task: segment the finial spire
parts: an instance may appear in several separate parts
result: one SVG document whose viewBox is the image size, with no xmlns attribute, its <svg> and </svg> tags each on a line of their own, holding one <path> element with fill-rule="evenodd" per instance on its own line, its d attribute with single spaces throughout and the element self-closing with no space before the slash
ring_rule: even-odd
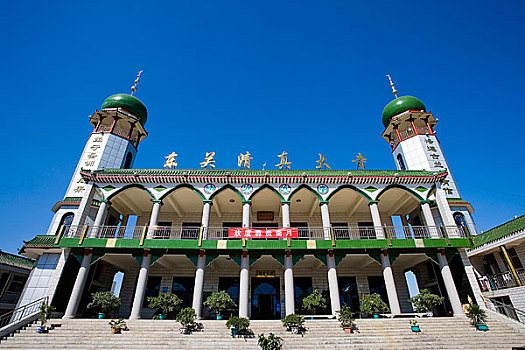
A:
<svg viewBox="0 0 525 350">
<path fill-rule="evenodd" d="M 131 88 L 131 95 L 133 95 L 133 93 L 137 91 L 137 85 L 139 84 L 139 80 L 143 71 L 144 70 L 140 70 L 138 73 L 138 74 L 135 80 L 134 84 Z"/>
<path fill-rule="evenodd" d="M 390 82 L 390 86 L 391 86 L 393 92 L 392 92 L 396 99 L 398 97 L 397 95 L 398 91 L 396 90 L 393 82 L 390 75 L 386 75 L 388 78 Z"/>
</svg>

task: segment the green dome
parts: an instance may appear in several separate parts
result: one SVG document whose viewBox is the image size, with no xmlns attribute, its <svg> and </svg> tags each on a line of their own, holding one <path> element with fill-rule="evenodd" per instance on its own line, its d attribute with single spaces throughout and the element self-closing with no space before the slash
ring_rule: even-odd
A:
<svg viewBox="0 0 525 350">
<path fill-rule="evenodd" d="M 127 94 L 116 94 L 108 97 L 102 104 L 101 109 L 110 108 L 121 108 L 138 117 L 141 124 L 144 126 L 147 120 L 147 109 L 141 101 L 135 97 Z"/>
<path fill-rule="evenodd" d="M 382 121 L 385 127 L 389 124 L 391 119 L 395 116 L 409 110 L 426 111 L 425 105 L 418 98 L 411 96 L 403 96 L 393 100 L 386 105 L 382 113 Z"/>
</svg>

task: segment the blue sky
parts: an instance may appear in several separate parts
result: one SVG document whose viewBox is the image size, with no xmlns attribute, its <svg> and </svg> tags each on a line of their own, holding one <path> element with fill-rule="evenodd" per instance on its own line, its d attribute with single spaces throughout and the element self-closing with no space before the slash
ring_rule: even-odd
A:
<svg viewBox="0 0 525 350">
<path fill-rule="evenodd" d="M 438 136 L 463 198 L 473 203 L 478 229 L 485 230 L 525 212 L 524 149 L 522 142 L 522 113 L 525 52 L 523 41 L 525 29 L 522 19 L 524 2 L 452 1 L 269 1 L 83 2 L 6 2 L 0 10 L 2 35 L 0 92 L 4 130 L 0 143 L 2 154 L 0 222 L 0 249 L 15 253 L 23 241 L 45 232 L 52 216 L 51 206 L 62 198 L 91 129 L 87 118 L 111 93 L 128 92 L 139 69 L 145 69 L 136 95 L 148 106 L 149 118 L 146 127 L 150 134 L 140 146 L 135 168 L 161 168 L 166 155 L 176 150 L 180 168 L 197 168 L 207 151 L 216 151 L 217 168 L 236 168 L 236 155 L 247 150 L 253 155 L 252 168 L 260 168 L 265 161 L 271 168 L 278 160 L 276 156 L 286 149 L 293 169 L 313 169 L 321 152 L 333 169 L 354 169 L 353 158 L 359 151 L 368 158 L 367 169 L 391 169 L 395 167 L 388 144 L 382 139 L 381 111 L 392 97 L 385 74 L 391 74 L 401 95 L 417 95 L 439 119 Z"/>
</svg>

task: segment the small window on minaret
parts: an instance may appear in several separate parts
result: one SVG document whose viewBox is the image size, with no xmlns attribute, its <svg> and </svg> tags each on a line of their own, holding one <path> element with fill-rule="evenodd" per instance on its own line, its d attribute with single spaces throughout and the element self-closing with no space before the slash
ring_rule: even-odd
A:
<svg viewBox="0 0 525 350">
<path fill-rule="evenodd" d="M 127 152 L 129 153 L 127 154 L 123 168 L 125 169 L 129 169 L 131 166 L 132 159 L 133 157 L 131 152 Z"/>
<path fill-rule="evenodd" d="M 457 226 L 459 227 L 463 226 L 467 226 L 465 217 L 464 216 L 462 213 L 457 212 L 455 213 L 454 213 L 453 217 Z"/>
<path fill-rule="evenodd" d="M 397 156 L 397 159 L 400 171 L 401 170 L 406 170 L 406 167 L 404 163 L 403 158 L 401 153 L 400 152 Z"/>
</svg>

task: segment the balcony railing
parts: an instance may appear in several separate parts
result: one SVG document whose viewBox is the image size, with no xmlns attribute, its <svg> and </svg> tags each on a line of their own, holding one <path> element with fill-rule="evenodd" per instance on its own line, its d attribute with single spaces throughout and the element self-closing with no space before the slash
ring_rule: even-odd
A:
<svg viewBox="0 0 525 350">
<path fill-rule="evenodd" d="M 483 292 L 510 288 L 518 286 L 510 271 L 484 276 L 478 278 L 481 288 Z M 522 286 L 525 286 L 525 269 L 517 269 L 516 272 Z"/>
<path fill-rule="evenodd" d="M 444 238 L 463 238 L 467 236 L 462 228 L 454 227 L 412 226 L 383 226 L 381 227 L 318 227 L 298 228 L 298 237 L 293 240 L 330 240 L 333 231 L 334 238 L 338 240 L 368 240 L 380 237 L 391 239 L 421 239 Z M 81 226 L 66 226 L 63 233 L 63 237 L 74 238 L 100 238 L 123 239 L 172 239 L 198 239 L 202 229 L 202 238 L 210 240 L 221 240 L 228 239 L 228 227 L 210 227 L 206 228 L 196 227 L 152 226 L 103 226 L 99 227 Z"/>
</svg>

